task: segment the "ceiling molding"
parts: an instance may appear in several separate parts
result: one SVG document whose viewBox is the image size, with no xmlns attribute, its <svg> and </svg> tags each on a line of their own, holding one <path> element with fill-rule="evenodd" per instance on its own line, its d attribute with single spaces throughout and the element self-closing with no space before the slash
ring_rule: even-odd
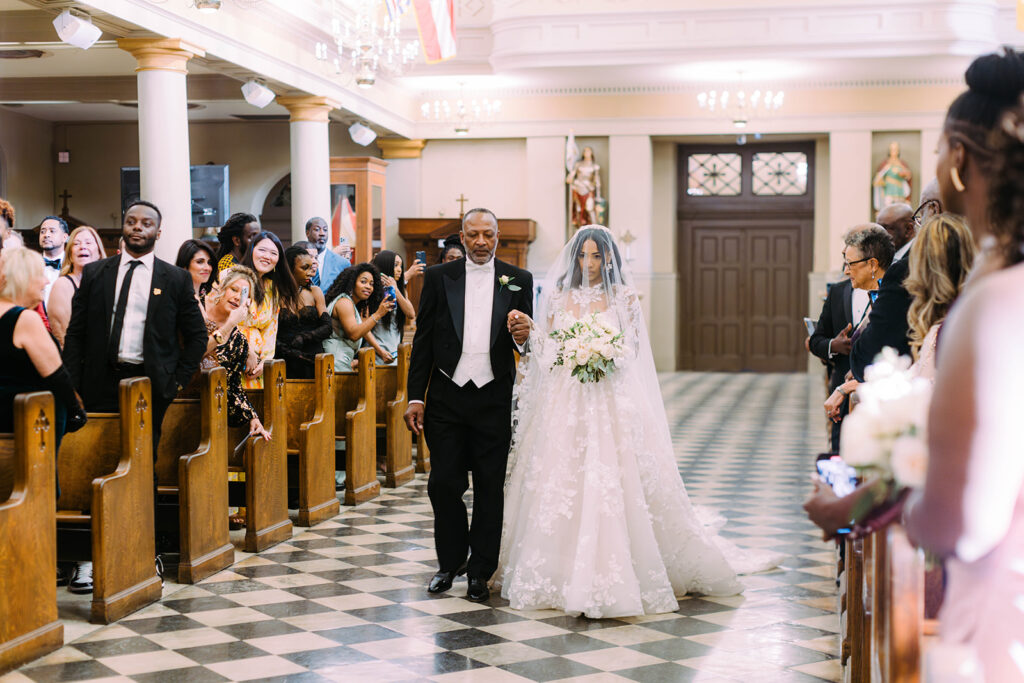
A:
<svg viewBox="0 0 1024 683">
<path fill-rule="evenodd" d="M 0 78 L 0 102 L 29 102 L 68 101 L 87 103 L 112 102 L 137 102 L 137 78 L 134 74 L 122 76 L 19 78 Z M 194 74 L 187 77 L 188 97 L 190 101 L 243 101 L 238 82 L 234 79 L 218 74 Z"/>
</svg>

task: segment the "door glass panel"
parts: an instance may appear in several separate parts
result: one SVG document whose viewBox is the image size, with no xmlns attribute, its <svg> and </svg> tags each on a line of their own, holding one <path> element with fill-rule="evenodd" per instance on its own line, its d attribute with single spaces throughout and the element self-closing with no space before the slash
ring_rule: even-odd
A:
<svg viewBox="0 0 1024 683">
<path fill-rule="evenodd" d="M 801 152 L 753 153 L 751 165 L 753 194 L 759 196 L 797 196 L 806 194 L 808 169 L 807 156 Z"/>
<path fill-rule="evenodd" d="M 742 163 L 740 154 L 726 153 L 719 154 L 709 153 L 703 154 L 691 154 L 688 158 L 688 181 L 687 194 L 691 196 L 738 196 L 741 192 L 741 171 Z"/>
</svg>

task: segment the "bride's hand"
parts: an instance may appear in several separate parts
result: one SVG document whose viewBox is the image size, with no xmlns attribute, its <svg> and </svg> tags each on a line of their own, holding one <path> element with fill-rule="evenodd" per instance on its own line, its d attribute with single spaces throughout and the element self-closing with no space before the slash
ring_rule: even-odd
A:
<svg viewBox="0 0 1024 683">
<path fill-rule="evenodd" d="M 532 321 L 529 316 L 524 313 L 517 310 L 513 310 L 509 312 L 507 319 L 507 326 L 515 341 L 520 346 L 526 342 L 532 325 Z"/>
</svg>

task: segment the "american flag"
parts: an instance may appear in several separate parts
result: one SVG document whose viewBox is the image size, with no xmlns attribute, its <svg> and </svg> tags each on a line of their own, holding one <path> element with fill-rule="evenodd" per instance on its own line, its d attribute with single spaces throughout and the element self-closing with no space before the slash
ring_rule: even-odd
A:
<svg viewBox="0 0 1024 683">
<path fill-rule="evenodd" d="M 411 5 L 412 0 L 384 0 L 389 16 L 392 21 L 398 21 L 399 17 L 407 11 Z"/>
</svg>

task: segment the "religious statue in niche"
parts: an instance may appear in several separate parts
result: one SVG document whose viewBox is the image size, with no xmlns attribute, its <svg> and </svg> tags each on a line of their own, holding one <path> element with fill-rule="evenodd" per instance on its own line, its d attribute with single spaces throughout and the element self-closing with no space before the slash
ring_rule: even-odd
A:
<svg viewBox="0 0 1024 683">
<path fill-rule="evenodd" d="M 898 203 L 910 204 L 912 172 L 905 162 L 900 157 L 900 146 L 898 142 L 894 141 L 889 144 L 888 156 L 877 169 L 873 182 L 873 205 L 876 210 Z"/>
<path fill-rule="evenodd" d="M 590 224 L 603 224 L 605 217 L 607 204 L 601 195 L 600 165 L 595 161 L 593 149 L 588 146 L 583 148 L 582 157 L 575 161 L 565 181 L 570 189 L 570 217 L 572 228 L 576 230 L 582 226 Z"/>
</svg>

